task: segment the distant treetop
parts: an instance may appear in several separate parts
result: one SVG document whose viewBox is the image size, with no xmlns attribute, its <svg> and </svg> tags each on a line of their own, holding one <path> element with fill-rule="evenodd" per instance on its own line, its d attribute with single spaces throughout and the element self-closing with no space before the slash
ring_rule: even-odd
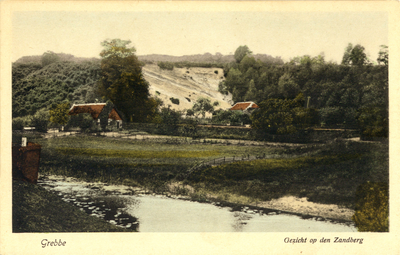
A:
<svg viewBox="0 0 400 255">
<path fill-rule="evenodd" d="M 101 43 L 101 45 L 105 48 L 101 51 L 100 56 L 103 58 L 107 58 L 112 56 L 123 57 L 127 57 L 133 55 L 136 51 L 137 50 L 133 47 L 128 47 L 128 45 L 132 42 L 129 40 L 114 39 L 110 40 L 106 40 Z"/>
</svg>

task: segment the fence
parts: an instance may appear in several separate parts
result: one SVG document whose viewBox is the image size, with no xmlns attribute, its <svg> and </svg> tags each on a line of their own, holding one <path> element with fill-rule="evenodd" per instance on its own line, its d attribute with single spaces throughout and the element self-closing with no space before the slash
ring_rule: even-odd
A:
<svg viewBox="0 0 400 255">
<path fill-rule="evenodd" d="M 264 154 L 258 156 L 254 155 L 252 155 L 225 157 L 218 158 L 211 160 L 207 160 L 197 164 L 188 170 L 186 174 L 186 178 L 188 176 L 195 171 L 205 168 L 209 167 L 214 166 L 231 163 L 242 161 L 247 161 L 259 159 L 266 159 L 287 158 L 294 158 L 299 156 L 287 155 L 286 154 L 280 155 L 272 154 L 267 156 L 264 152 Z"/>
</svg>

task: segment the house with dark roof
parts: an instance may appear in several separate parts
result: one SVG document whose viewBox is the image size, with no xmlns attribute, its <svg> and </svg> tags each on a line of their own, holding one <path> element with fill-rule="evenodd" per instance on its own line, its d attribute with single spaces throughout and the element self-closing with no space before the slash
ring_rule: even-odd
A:
<svg viewBox="0 0 400 255">
<path fill-rule="evenodd" d="M 68 115 L 75 115 L 83 113 L 90 113 L 93 119 L 98 121 L 98 124 L 100 121 L 99 116 L 104 109 L 106 105 L 106 103 L 90 103 L 88 104 L 73 104 L 69 111 Z M 117 126 L 120 127 L 122 126 L 122 119 L 120 115 L 114 106 L 108 114 L 108 121 L 114 120 L 117 121 Z"/>
<path fill-rule="evenodd" d="M 234 111 L 242 111 L 243 113 L 250 114 L 255 110 L 259 108 L 259 106 L 253 102 L 238 102 L 229 109 L 229 110 Z"/>
</svg>

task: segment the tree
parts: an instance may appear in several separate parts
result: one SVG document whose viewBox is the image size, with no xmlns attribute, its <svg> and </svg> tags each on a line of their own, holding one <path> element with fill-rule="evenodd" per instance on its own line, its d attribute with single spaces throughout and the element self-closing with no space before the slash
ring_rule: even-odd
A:
<svg viewBox="0 0 400 255">
<path fill-rule="evenodd" d="M 31 125 L 33 125 L 37 131 L 42 132 L 46 132 L 48 127 L 49 117 L 49 112 L 45 109 L 41 109 L 34 114 L 32 118 Z"/>
<path fill-rule="evenodd" d="M 214 107 L 219 105 L 218 101 L 216 101 L 213 103 L 210 102 L 212 101 L 208 98 L 199 97 L 192 107 L 192 110 L 195 115 L 199 115 L 200 113 L 205 119 L 205 115 L 208 111 L 208 113 L 213 113 L 214 111 Z"/>
<path fill-rule="evenodd" d="M 241 71 L 235 68 L 231 68 L 226 78 L 225 83 L 226 87 L 228 91 L 232 91 L 232 99 L 235 101 L 242 101 L 243 97 L 245 94 L 247 90 L 247 85 L 245 80 Z"/>
<path fill-rule="evenodd" d="M 354 46 L 350 43 L 349 43 L 345 50 L 345 52 L 342 59 L 342 65 L 362 66 L 368 63 L 368 59 L 364 47 L 358 44 L 357 45 L 353 47 Z"/>
<path fill-rule="evenodd" d="M 221 94 L 226 95 L 230 94 L 229 93 L 229 92 L 224 81 L 220 81 L 222 82 L 219 82 L 218 86 L 218 90 Z"/>
<path fill-rule="evenodd" d="M 288 98 L 293 98 L 300 92 L 300 88 L 299 86 L 291 76 L 290 74 L 286 73 L 280 77 L 279 80 L 278 86 L 279 92 L 283 97 Z"/>
<path fill-rule="evenodd" d="M 260 130 L 268 134 L 288 134 L 296 132 L 298 128 L 306 128 L 316 123 L 317 117 L 317 112 L 311 108 L 306 109 L 303 107 L 304 103 L 304 97 L 302 93 L 300 93 L 293 99 L 269 99 L 264 101 L 259 104 L 259 109 L 253 112 L 250 118 L 252 122 L 252 128 Z"/>
<path fill-rule="evenodd" d="M 245 46 L 239 46 L 236 50 L 234 54 L 234 57 L 237 63 L 240 63 L 245 56 L 250 54 L 252 53 L 248 47 L 249 46 L 243 45 Z"/>
<path fill-rule="evenodd" d="M 254 80 L 252 80 L 249 82 L 249 86 L 248 90 L 245 95 L 244 98 L 245 101 L 255 100 L 256 97 L 257 99 L 257 91 L 255 85 Z"/>
<path fill-rule="evenodd" d="M 101 129 L 104 130 L 105 130 L 108 124 L 109 116 L 110 112 L 111 112 L 115 105 L 110 101 L 108 100 L 106 103 L 106 104 L 102 110 L 97 118 L 100 124 Z"/>
<path fill-rule="evenodd" d="M 104 48 L 100 55 L 102 57 L 101 64 L 101 77 L 98 86 L 99 94 L 108 99 L 126 116 L 129 121 L 138 122 L 145 122 L 152 119 L 152 114 L 155 114 L 159 105 L 156 100 L 149 97 L 149 84 L 144 78 L 142 72 L 142 67 L 140 62 L 134 53 L 136 51 L 134 47 L 128 47 L 131 41 L 125 41 L 118 39 L 114 39 L 110 41 L 105 41 L 101 43 Z"/>
<path fill-rule="evenodd" d="M 292 110 L 300 105 L 294 100 L 273 99 L 269 99 L 264 101 L 259 104 L 260 109 L 252 113 L 251 117 L 252 124 L 252 128 L 264 131 L 265 133 L 272 134 L 287 134 L 291 133 L 296 132 L 296 128 L 294 125 L 294 114 Z"/>
<path fill-rule="evenodd" d="M 250 68 L 256 65 L 257 62 L 254 57 L 248 56 L 250 55 L 245 55 L 240 62 L 239 69 L 240 69 L 242 73 L 246 73 L 248 70 Z"/>
<path fill-rule="evenodd" d="M 67 124 L 69 119 L 69 115 L 68 115 L 70 107 L 70 103 L 68 102 L 64 102 L 57 105 L 53 105 L 49 111 L 50 119 L 51 122 L 62 125 L 66 125 Z"/>
<path fill-rule="evenodd" d="M 41 62 L 43 67 L 56 62 L 60 61 L 60 57 L 55 53 L 51 51 L 44 52 L 41 58 Z"/>
<path fill-rule="evenodd" d="M 377 57 L 378 64 L 382 63 L 387 66 L 388 64 L 388 57 L 389 59 L 388 52 L 388 46 L 384 45 L 381 45 L 380 48 L 381 48 L 378 54 L 378 59 Z"/>
<path fill-rule="evenodd" d="M 345 50 L 342 60 L 341 64 L 344 65 L 349 65 L 350 63 L 350 57 L 353 46 L 350 42 L 347 47 L 346 46 Z"/>
<path fill-rule="evenodd" d="M 358 44 L 352 49 L 351 53 L 350 58 L 352 65 L 359 66 L 361 66 L 368 63 L 368 59 L 365 52 L 365 48 L 362 46 Z"/>
<path fill-rule="evenodd" d="M 163 107 L 160 112 L 160 116 L 162 120 L 162 123 L 175 127 L 176 127 L 180 120 L 182 115 L 182 113 L 174 110 L 169 107 Z"/>
</svg>

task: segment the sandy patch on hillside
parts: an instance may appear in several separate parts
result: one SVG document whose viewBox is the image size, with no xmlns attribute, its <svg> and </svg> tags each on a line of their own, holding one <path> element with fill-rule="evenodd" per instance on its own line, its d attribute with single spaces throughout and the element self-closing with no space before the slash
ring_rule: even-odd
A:
<svg viewBox="0 0 400 255">
<path fill-rule="evenodd" d="M 172 70 L 163 70 L 154 64 L 148 64 L 142 68 L 144 77 L 150 84 L 150 92 L 152 96 L 156 96 L 164 101 L 164 106 L 170 105 L 172 109 L 179 110 L 189 109 L 192 108 L 194 102 L 200 97 L 210 98 L 212 102 L 219 101 L 219 106 L 215 108 L 229 109 L 233 103 L 231 100 L 231 96 L 222 95 L 218 90 L 218 84 L 225 79 L 223 75 L 223 69 L 219 68 L 175 68 Z M 179 105 L 172 103 L 170 99 L 171 97 L 179 99 Z"/>
<path fill-rule="evenodd" d="M 340 207 L 336 205 L 330 204 L 321 204 L 308 201 L 307 198 L 299 198 L 292 196 L 288 196 L 277 199 L 273 199 L 270 201 L 258 202 L 256 206 L 272 209 L 304 214 L 306 215 L 319 216 L 325 218 L 329 218 L 345 220 L 350 220 L 354 213 L 354 210 L 349 209 Z"/>
</svg>

